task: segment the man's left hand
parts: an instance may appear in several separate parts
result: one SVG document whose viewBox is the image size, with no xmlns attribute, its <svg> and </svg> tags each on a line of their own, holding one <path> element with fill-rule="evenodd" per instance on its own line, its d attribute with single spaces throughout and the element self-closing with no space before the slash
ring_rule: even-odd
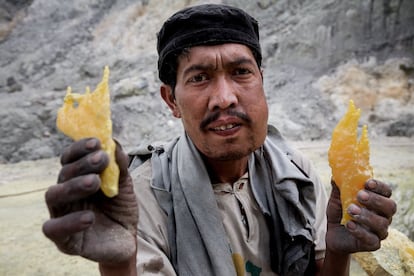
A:
<svg viewBox="0 0 414 276">
<path fill-rule="evenodd" d="M 357 198 L 360 205 L 352 204 L 348 207 L 348 212 L 352 218 L 345 226 L 340 224 L 342 213 L 342 208 L 340 200 L 340 192 L 335 183 L 332 183 L 332 191 L 327 210 L 328 228 L 326 239 L 327 245 L 327 249 L 340 254 L 349 254 L 364 251 L 373 251 L 379 249 L 381 241 L 387 237 L 388 233 L 388 228 L 392 221 L 392 217 L 396 212 L 397 207 L 395 201 L 390 198 L 392 193 L 391 188 L 386 184 L 380 181 L 374 179 L 370 179 L 365 183 L 365 187 L 358 192 Z"/>
</svg>

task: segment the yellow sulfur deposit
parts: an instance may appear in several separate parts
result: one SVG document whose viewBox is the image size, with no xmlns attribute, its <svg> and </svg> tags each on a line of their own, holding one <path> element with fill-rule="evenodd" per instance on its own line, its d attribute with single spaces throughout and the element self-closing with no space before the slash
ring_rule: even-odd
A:
<svg viewBox="0 0 414 276">
<path fill-rule="evenodd" d="M 332 173 L 332 177 L 336 184 L 340 189 L 343 214 L 341 224 L 346 224 L 351 218 L 347 211 L 348 206 L 352 203 L 358 204 L 356 199 L 356 195 L 359 190 L 363 189 L 365 181 L 373 177 L 373 171 L 369 161 L 369 141 L 368 137 L 367 126 L 363 127 L 361 136 L 358 142 L 358 121 L 360 117 L 360 109 L 357 109 L 351 99 L 347 112 L 337 125 L 333 131 L 331 144 L 328 153 L 328 158 Z"/>
<path fill-rule="evenodd" d="M 56 125 L 66 135 L 75 140 L 91 137 L 95 137 L 99 139 L 102 145 L 103 150 L 109 155 L 110 161 L 108 166 L 101 175 L 101 188 L 105 196 L 112 197 L 118 194 L 118 189 L 119 169 L 115 160 L 115 143 L 112 138 L 112 125 L 110 107 L 110 100 L 108 83 L 109 77 L 109 68 L 106 66 L 104 70 L 103 78 L 94 91 L 91 93 L 89 87 L 86 88 L 85 94 L 72 93 L 70 86 L 65 97 L 63 105 L 58 111 Z"/>
</svg>

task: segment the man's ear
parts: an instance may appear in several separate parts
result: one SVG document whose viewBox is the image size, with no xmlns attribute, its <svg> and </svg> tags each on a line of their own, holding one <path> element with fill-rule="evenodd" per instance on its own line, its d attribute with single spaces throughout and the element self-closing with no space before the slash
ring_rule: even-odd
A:
<svg viewBox="0 0 414 276">
<path fill-rule="evenodd" d="M 160 88 L 160 92 L 161 96 L 165 102 L 171 110 L 173 114 L 173 116 L 177 118 L 181 118 L 181 115 L 178 107 L 176 103 L 175 97 L 174 97 L 172 88 L 170 85 L 162 84 Z"/>
</svg>

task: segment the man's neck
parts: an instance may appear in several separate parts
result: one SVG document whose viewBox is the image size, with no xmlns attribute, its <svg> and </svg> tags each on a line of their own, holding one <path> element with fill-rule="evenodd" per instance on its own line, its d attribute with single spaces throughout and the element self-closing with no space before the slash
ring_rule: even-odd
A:
<svg viewBox="0 0 414 276">
<path fill-rule="evenodd" d="M 248 157 L 246 156 L 241 159 L 235 160 L 224 161 L 218 160 L 213 160 L 205 158 L 205 163 L 212 183 L 234 183 L 242 176 L 246 173 L 248 165 Z"/>
</svg>

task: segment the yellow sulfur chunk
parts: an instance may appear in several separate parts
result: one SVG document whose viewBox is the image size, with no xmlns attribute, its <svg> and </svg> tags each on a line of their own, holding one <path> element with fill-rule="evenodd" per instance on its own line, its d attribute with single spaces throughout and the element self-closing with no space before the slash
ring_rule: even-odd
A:
<svg viewBox="0 0 414 276">
<path fill-rule="evenodd" d="M 102 145 L 103 150 L 109 155 L 110 161 L 108 167 L 101 173 L 101 188 L 105 196 L 112 197 L 118 194 L 119 169 L 115 159 L 115 143 L 112 138 L 112 125 L 110 107 L 110 101 L 108 81 L 109 79 L 109 68 L 106 66 L 104 70 L 103 78 L 92 94 L 87 86 L 85 94 L 72 93 L 70 86 L 65 97 L 63 105 L 58 111 L 56 125 L 66 135 L 75 140 L 91 137 L 95 137 L 99 139 Z"/>
<path fill-rule="evenodd" d="M 343 211 L 341 224 L 346 224 L 351 218 L 347 211 L 348 206 L 352 203 L 358 204 L 356 197 L 357 192 L 363 188 L 366 181 L 373 177 L 373 171 L 369 161 L 369 157 L 370 153 L 367 126 L 364 126 L 362 132 L 360 140 L 358 142 L 358 121 L 360 117 L 360 109 L 357 109 L 351 99 L 347 112 L 337 125 L 333 131 L 331 143 L 328 153 L 328 158 L 332 173 L 332 177 L 338 187 L 339 187 L 341 195 L 342 211 Z"/>
</svg>

